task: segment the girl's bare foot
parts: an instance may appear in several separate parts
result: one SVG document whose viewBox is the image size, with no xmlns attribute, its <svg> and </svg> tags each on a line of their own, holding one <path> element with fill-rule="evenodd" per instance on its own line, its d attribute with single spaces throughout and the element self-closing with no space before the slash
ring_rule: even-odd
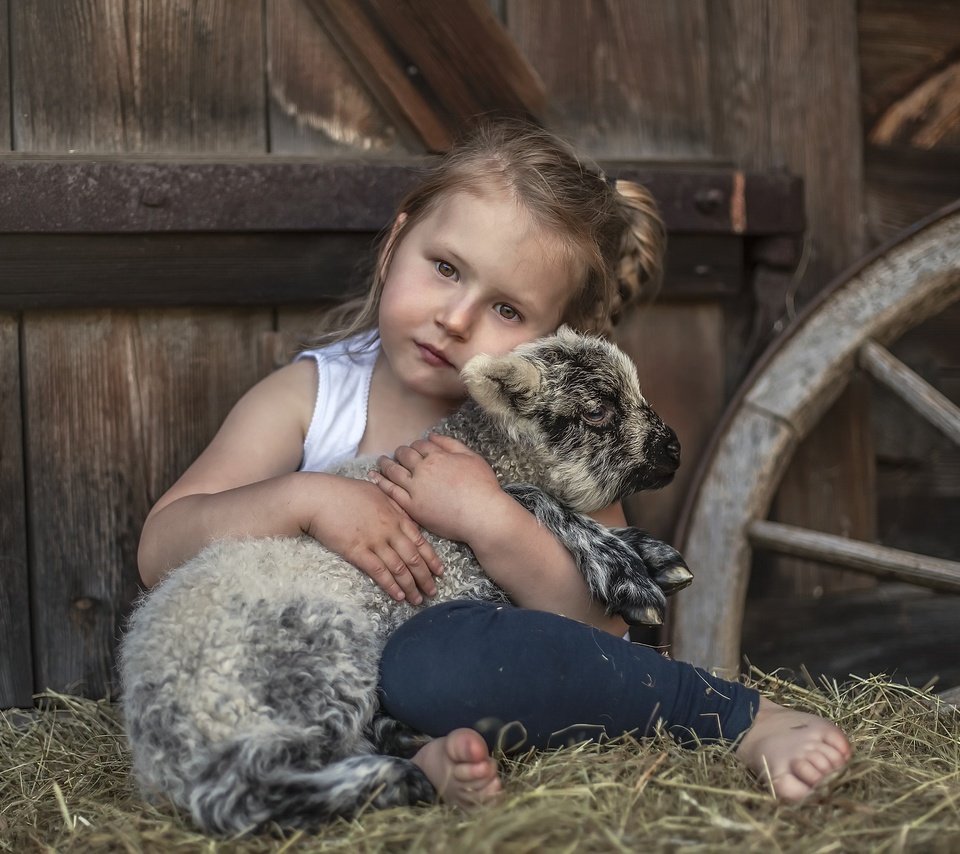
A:
<svg viewBox="0 0 960 854">
<path fill-rule="evenodd" d="M 846 765 L 852 754 L 852 749 L 844 733 L 832 723 L 820 717 L 780 706 L 762 697 L 753 726 L 743 735 L 735 754 L 762 780 L 768 782 L 779 799 L 790 802 L 802 801 L 823 780 Z"/>
<path fill-rule="evenodd" d="M 443 801 L 461 806 L 471 806 L 486 802 L 494 797 L 501 791 L 502 785 L 498 775 L 496 762 L 490 755 L 485 741 L 479 733 L 472 729 L 462 728 L 453 731 L 445 737 L 434 739 L 418 751 L 412 761 L 420 767 L 432 783 Z"/>
</svg>

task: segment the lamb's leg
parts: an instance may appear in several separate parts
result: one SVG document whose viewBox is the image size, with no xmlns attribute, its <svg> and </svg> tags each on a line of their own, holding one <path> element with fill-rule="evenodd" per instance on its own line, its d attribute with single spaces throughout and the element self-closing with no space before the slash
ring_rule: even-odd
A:
<svg viewBox="0 0 960 854">
<path fill-rule="evenodd" d="M 676 589 L 690 580 L 683 577 L 684 572 L 692 578 L 679 554 L 664 544 L 661 552 L 654 548 L 656 541 L 641 533 L 629 540 L 591 519 L 566 508 L 538 488 L 528 484 L 511 484 L 503 487 L 561 541 L 571 553 L 588 585 L 593 598 L 606 606 L 608 613 L 621 615 L 627 623 L 654 625 L 662 623 L 666 595 L 656 581 L 661 577 L 667 586 Z M 642 545 L 642 550 L 633 547 L 634 542 Z"/>
<path fill-rule="evenodd" d="M 430 741 L 430 737 L 415 730 L 395 719 L 385 714 L 380 710 L 375 715 L 371 725 L 368 737 L 377 753 L 408 759 L 412 758 L 424 745 Z"/>
<path fill-rule="evenodd" d="M 624 540 L 639 556 L 656 584 L 661 588 L 668 597 L 691 584 L 694 576 L 687 566 L 681 554 L 670 545 L 653 537 L 645 531 L 635 527 L 622 527 L 607 529 L 612 533 Z"/>
</svg>

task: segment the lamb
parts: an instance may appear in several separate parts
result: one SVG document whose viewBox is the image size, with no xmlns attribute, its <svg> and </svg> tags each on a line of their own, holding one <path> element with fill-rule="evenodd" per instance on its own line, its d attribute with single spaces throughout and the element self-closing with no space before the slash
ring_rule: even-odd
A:
<svg viewBox="0 0 960 854">
<path fill-rule="evenodd" d="M 353 567 L 309 537 L 221 541 L 210 546 L 168 576 L 138 602 L 120 646 L 122 704 L 138 782 L 148 798 L 164 797 L 190 812 L 201 828 L 213 833 L 238 833 L 273 824 L 306 828 L 362 810 L 435 800 L 435 792 L 423 772 L 407 758 L 419 743 L 415 734 L 377 714 L 377 663 L 388 634 L 417 610 L 411 604 L 395 602 Z M 636 529 L 608 529 L 579 514 L 605 506 L 640 489 L 660 487 L 671 480 L 680 460 L 676 436 L 643 399 L 633 363 L 612 344 L 565 329 L 500 357 L 476 356 L 462 371 L 471 399 L 435 429 L 461 440 L 489 461 L 503 486 L 566 543 L 597 600 L 630 622 L 659 622 L 665 596 L 693 579 L 678 552 Z M 481 570 L 468 546 L 427 535 L 446 566 L 434 602 L 467 597 L 506 602 L 505 595 Z M 361 459 L 342 465 L 338 473 L 362 478 L 374 463 Z"/>
</svg>

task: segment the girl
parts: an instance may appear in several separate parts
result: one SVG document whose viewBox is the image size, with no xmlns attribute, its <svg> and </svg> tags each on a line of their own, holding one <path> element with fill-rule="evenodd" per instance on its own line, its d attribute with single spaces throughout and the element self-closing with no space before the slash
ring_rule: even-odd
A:
<svg viewBox="0 0 960 854">
<path fill-rule="evenodd" d="M 340 309 L 333 321 L 341 327 L 249 391 L 236 405 L 208 447 L 151 510 L 143 529 L 138 560 L 142 579 L 149 587 L 216 538 L 308 534 L 340 554 L 394 597 L 418 604 L 435 593 L 442 567 L 419 528 L 470 544 L 484 568 L 518 607 L 504 609 L 461 601 L 423 610 L 394 635 L 381 660 L 381 695 L 388 713 L 434 738 L 414 758 L 446 800 L 462 804 L 488 800 L 501 788 L 490 750 L 504 721 L 517 725 L 528 746 L 548 746 L 552 733 L 578 739 L 598 734 L 647 733 L 661 719 L 680 741 L 739 740 L 736 754 L 783 798 L 796 801 L 849 759 L 850 747 L 840 730 L 821 718 L 778 707 L 745 688 L 621 639 L 626 627 L 592 602 L 568 552 L 501 489 L 485 461 L 454 441 L 434 436 L 404 445 L 458 406 L 465 394 L 458 371 L 476 353 L 500 354 L 555 330 L 563 321 L 585 332 L 608 333 L 624 307 L 659 278 L 664 234 L 647 192 L 632 183 L 610 184 L 552 135 L 523 123 L 484 124 L 443 159 L 419 188 L 405 198 L 381 248 L 370 293 Z M 374 484 L 323 473 L 333 463 L 360 454 L 382 454 Z M 620 505 L 595 514 L 606 525 L 625 525 Z"/>
</svg>

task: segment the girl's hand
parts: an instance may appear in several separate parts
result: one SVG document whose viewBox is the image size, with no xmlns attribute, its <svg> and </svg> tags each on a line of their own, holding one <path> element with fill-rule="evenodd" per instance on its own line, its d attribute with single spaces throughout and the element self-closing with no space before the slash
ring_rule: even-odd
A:
<svg viewBox="0 0 960 854">
<path fill-rule="evenodd" d="M 513 502 L 501 489 L 493 470 L 482 457 L 457 440 L 436 434 L 430 434 L 428 439 L 421 439 L 397 449 L 393 460 L 385 456 L 379 457 L 380 474 L 373 472 L 369 475 L 380 488 L 414 519 L 431 532 L 448 539 L 467 542 L 480 525 L 491 519 L 498 502 Z"/>
<path fill-rule="evenodd" d="M 322 513 L 315 513 L 305 528 L 305 532 L 339 554 L 367 575 L 395 600 L 420 604 L 423 600 L 421 593 L 431 597 L 437 593 L 433 577 L 443 574 L 442 564 L 418 526 L 396 502 L 373 484 L 364 481 L 342 478 L 333 501 L 324 500 Z"/>
</svg>

